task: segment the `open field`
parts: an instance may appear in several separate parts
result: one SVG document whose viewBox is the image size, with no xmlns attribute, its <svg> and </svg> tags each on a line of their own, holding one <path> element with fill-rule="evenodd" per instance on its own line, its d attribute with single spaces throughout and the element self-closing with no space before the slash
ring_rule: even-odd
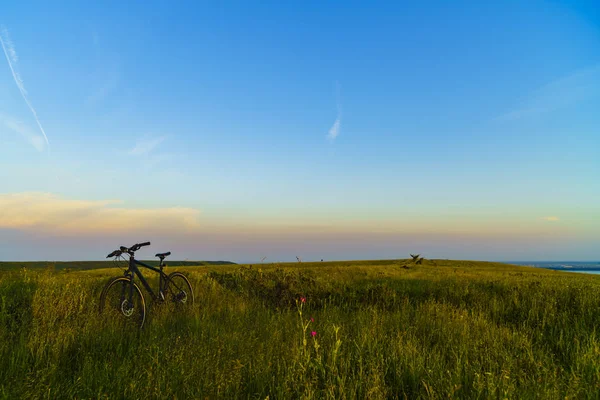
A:
<svg viewBox="0 0 600 400">
<path fill-rule="evenodd" d="M 314 398 L 544 398 L 598 398 L 600 391 L 600 341 L 595 328 L 600 325 L 600 277 L 481 262 L 436 260 L 417 265 L 404 260 L 237 266 L 207 266 L 179 268 L 189 276 L 195 289 L 196 304 L 186 312 L 172 313 L 167 307 L 150 304 L 145 330 L 122 332 L 97 316 L 98 296 L 109 277 L 121 274 L 118 268 L 81 271 L 20 269 L 0 272 L 0 398 L 240 398 L 263 399 Z"/>
</svg>

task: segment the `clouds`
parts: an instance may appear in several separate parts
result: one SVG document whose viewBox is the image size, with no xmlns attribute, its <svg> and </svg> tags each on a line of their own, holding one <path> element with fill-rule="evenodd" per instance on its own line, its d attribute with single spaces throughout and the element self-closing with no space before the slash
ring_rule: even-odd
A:
<svg viewBox="0 0 600 400">
<path fill-rule="evenodd" d="M 14 46 L 9 36 L 8 31 L 5 26 L 0 26 L 0 43 L 5 55 L 14 80 L 24 100 L 32 113 L 41 132 L 45 141 L 45 145 L 49 147 L 49 142 L 46 134 L 40 122 L 36 111 L 29 101 L 27 92 L 22 79 L 17 69 L 18 57 Z M 43 151 L 43 147 L 39 147 L 39 143 L 34 145 L 39 151 Z"/>
<path fill-rule="evenodd" d="M 167 138 L 167 136 L 161 136 L 159 137 L 148 137 L 138 140 L 133 148 L 128 151 L 128 154 L 136 158 L 136 163 L 147 170 L 151 169 L 161 164 L 166 165 L 168 164 L 164 164 L 175 157 L 173 153 L 160 151 L 159 147 Z"/>
<path fill-rule="evenodd" d="M 529 212 L 516 214 L 504 213 L 491 215 L 483 219 L 473 216 L 457 214 L 423 216 L 408 212 L 402 217 L 392 217 L 386 214 L 361 218 L 330 212 L 328 218 L 311 212 L 295 216 L 282 216 L 279 212 L 258 217 L 245 210 L 215 214 L 214 209 L 203 212 L 195 208 L 171 206 L 165 207 L 131 207 L 119 199 L 84 200 L 47 193 L 26 193 L 0 194 L 0 242 L 12 243 L 3 254 L 5 258 L 47 259 L 58 248 L 58 256 L 92 258 L 105 243 L 108 252 L 117 244 L 127 245 L 136 241 L 149 240 L 157 245 L 156 251 L 173 250 L 182 257 L 246 260 L 257 252 L 267 251 L 270 260 L 292 258 L 296 255 L 308 258 L 338 257 L 347 258 L 381 257 L 398 252 L 398 242 L 407 254 L 413 248 L 423 248 L 443 256 L 480 257 L 485 254 L 501 254 L 508 259 L 526 248 L 534 254 L 533 248 L 542 253 L 578 240 L 594 237 L 572 224 L 572 219 L 558 224 L 558 216 L 532 217 Z M 70 253 L 74 242 L 90 252 Z M 19 248 L 29 250 L 19 255 Z"/>
<path fill-rule="evenodd" d="M 327 135 L 327 138 L 332 141 L 336 139 L 340 132 L 341 116 L 338 115 L 338 116 L 333 125 L 330 129 Z"/>
<path fill-rule="evenodd" d="M 32 192 L 33 193 L 0 194 L 0 229 L 10 229 L 51 233 L 56 234 L 72 234 L 76 235 L 87 234 L 135 232 L 185 232 L 196 231 L 200 226 L 199 220 L 200 210 L 182 207 L 154 208 L 126 208 L 120 200 L 76 200 L 63 198 L 52 194 Z"/>
<path fill-rule="evenodd" d="M 577 70 L 566 76 L 562 77 L 543 86 L 534 91 L 525 98 L 518 107 L 498 117 L 497 120 L 504 121 L 512 121 L 527 117 L 538 115 L 550 112 L 573 105 L 586 100 L 591 97 L 600 93 L 600 64 L 595 65 L 587 68 Z"/>
<path fill-rule="evenodd" d="M 328 140 L 333 141 L 338 137 L 341 131 L 341 127 L 342 111 L 340 96 L 340 86 L 339 82 L 336 82 L 336 99 L 337 117 L 331 128 L 329 130 L 326 136 Z"/>
<path fill-rule="evenodd" d="M 19 134 L 31 144 L 35 148 L 40 152 L 44 150 L 47 143 L 44 137 L 20 121 L 14 118 L 4 114 L 0 114 L 0 124 L 4 125 L 7 128 Z"/>
<path fill-rule="evenodd" d="M 559 221 L 559 217 L 555 216 L 545 216 L 547 217 L 542 217 L 542 219 L 546 221 L 553 222 Z"/>
</svg>

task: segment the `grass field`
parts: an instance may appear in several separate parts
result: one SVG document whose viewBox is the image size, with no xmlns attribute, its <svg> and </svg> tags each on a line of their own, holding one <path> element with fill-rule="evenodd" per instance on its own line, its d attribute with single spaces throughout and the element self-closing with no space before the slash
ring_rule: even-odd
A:
<svg viewBox="0 0 600 400">
<path fill-rule="evenodd" d="M 212 266 L 169 268 L 186 272 L 195 288 L 196 304 L 188 311 L 173 313 L 167 306 L 150 304 L 145 330 L 123 332 L 97 315 L 99 293 L 109 277 L 123 273 L 116 268 L 80 271 L 19 269 L 0 272 L 0 399 L 75 398 L 246 398 L 250 399 L 351 398 L 513 398 L 518 399 L 599 398 L 600 388 L 600 339 L 595 331 L 600 322 L 600 277 L 483 262 L 427 260 L 420 266 L 403 259 L 386 261 L 338 262 L 242 266 Z"/>
</svg>

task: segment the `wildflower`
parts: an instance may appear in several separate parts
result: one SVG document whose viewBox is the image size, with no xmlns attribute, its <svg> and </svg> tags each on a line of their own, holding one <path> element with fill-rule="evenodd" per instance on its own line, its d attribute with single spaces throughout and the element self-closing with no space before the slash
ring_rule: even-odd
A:
<svg viewBox="0 0 600 400">
<path fill-rule="evenodd" d="M 311 337 L 312 335 L 313 337 L 317 335 L 317 332 L 316 331 L 312 331 L 311 333 Z"/>
<path fill-rule="evenodd" d="M 301 297 L 301 299 L 300 297 L 301 303 L 305 303 L 306 302 L 306 298 L 305 297 Z"/>
<path fill-rule="evenodd" d="M 314 322 L 314 318 L 312 316 L 310 319 L 311 322 Z"/>
</svg>

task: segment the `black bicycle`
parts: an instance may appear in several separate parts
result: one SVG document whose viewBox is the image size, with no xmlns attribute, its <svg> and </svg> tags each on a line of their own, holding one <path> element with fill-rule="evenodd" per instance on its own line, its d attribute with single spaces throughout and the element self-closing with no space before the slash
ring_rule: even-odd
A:
<svg viewBox="0 0 600 400">
<path fill-rule="evenodd" d="M 125 271 L 123 276 L 112 278 L 103 289 L 100 299 L 99 312 L 118 320 L 127 326 L 143 327 L 146 317 L 146 304 L 143 293 L 134 279 L 136 275 L 151 296 L 153 300 L 161 303 L 170 302 L 180 307 L 194 303 L 194 295 L 191 284 L 186 276 L 179 272 L 174 272 L 168 275 L 163 272 L 165 258 L 171 254 L 170 252 L 155 254 L 161 260 L 158 268 L 146 264 L 135 259 L 135 252 L 144 246 L 149 246 L 150 242 L 136 244 L 128 248 L 123 246 L 109 254 L 106 258 L 124 259 L 125 256 L 129 256 L 128 267 Z M 138 266 L 147 268 L 159 274 L 159 284 L 157 294 L 153 291 L 141 272 Z"/>
</svg>

